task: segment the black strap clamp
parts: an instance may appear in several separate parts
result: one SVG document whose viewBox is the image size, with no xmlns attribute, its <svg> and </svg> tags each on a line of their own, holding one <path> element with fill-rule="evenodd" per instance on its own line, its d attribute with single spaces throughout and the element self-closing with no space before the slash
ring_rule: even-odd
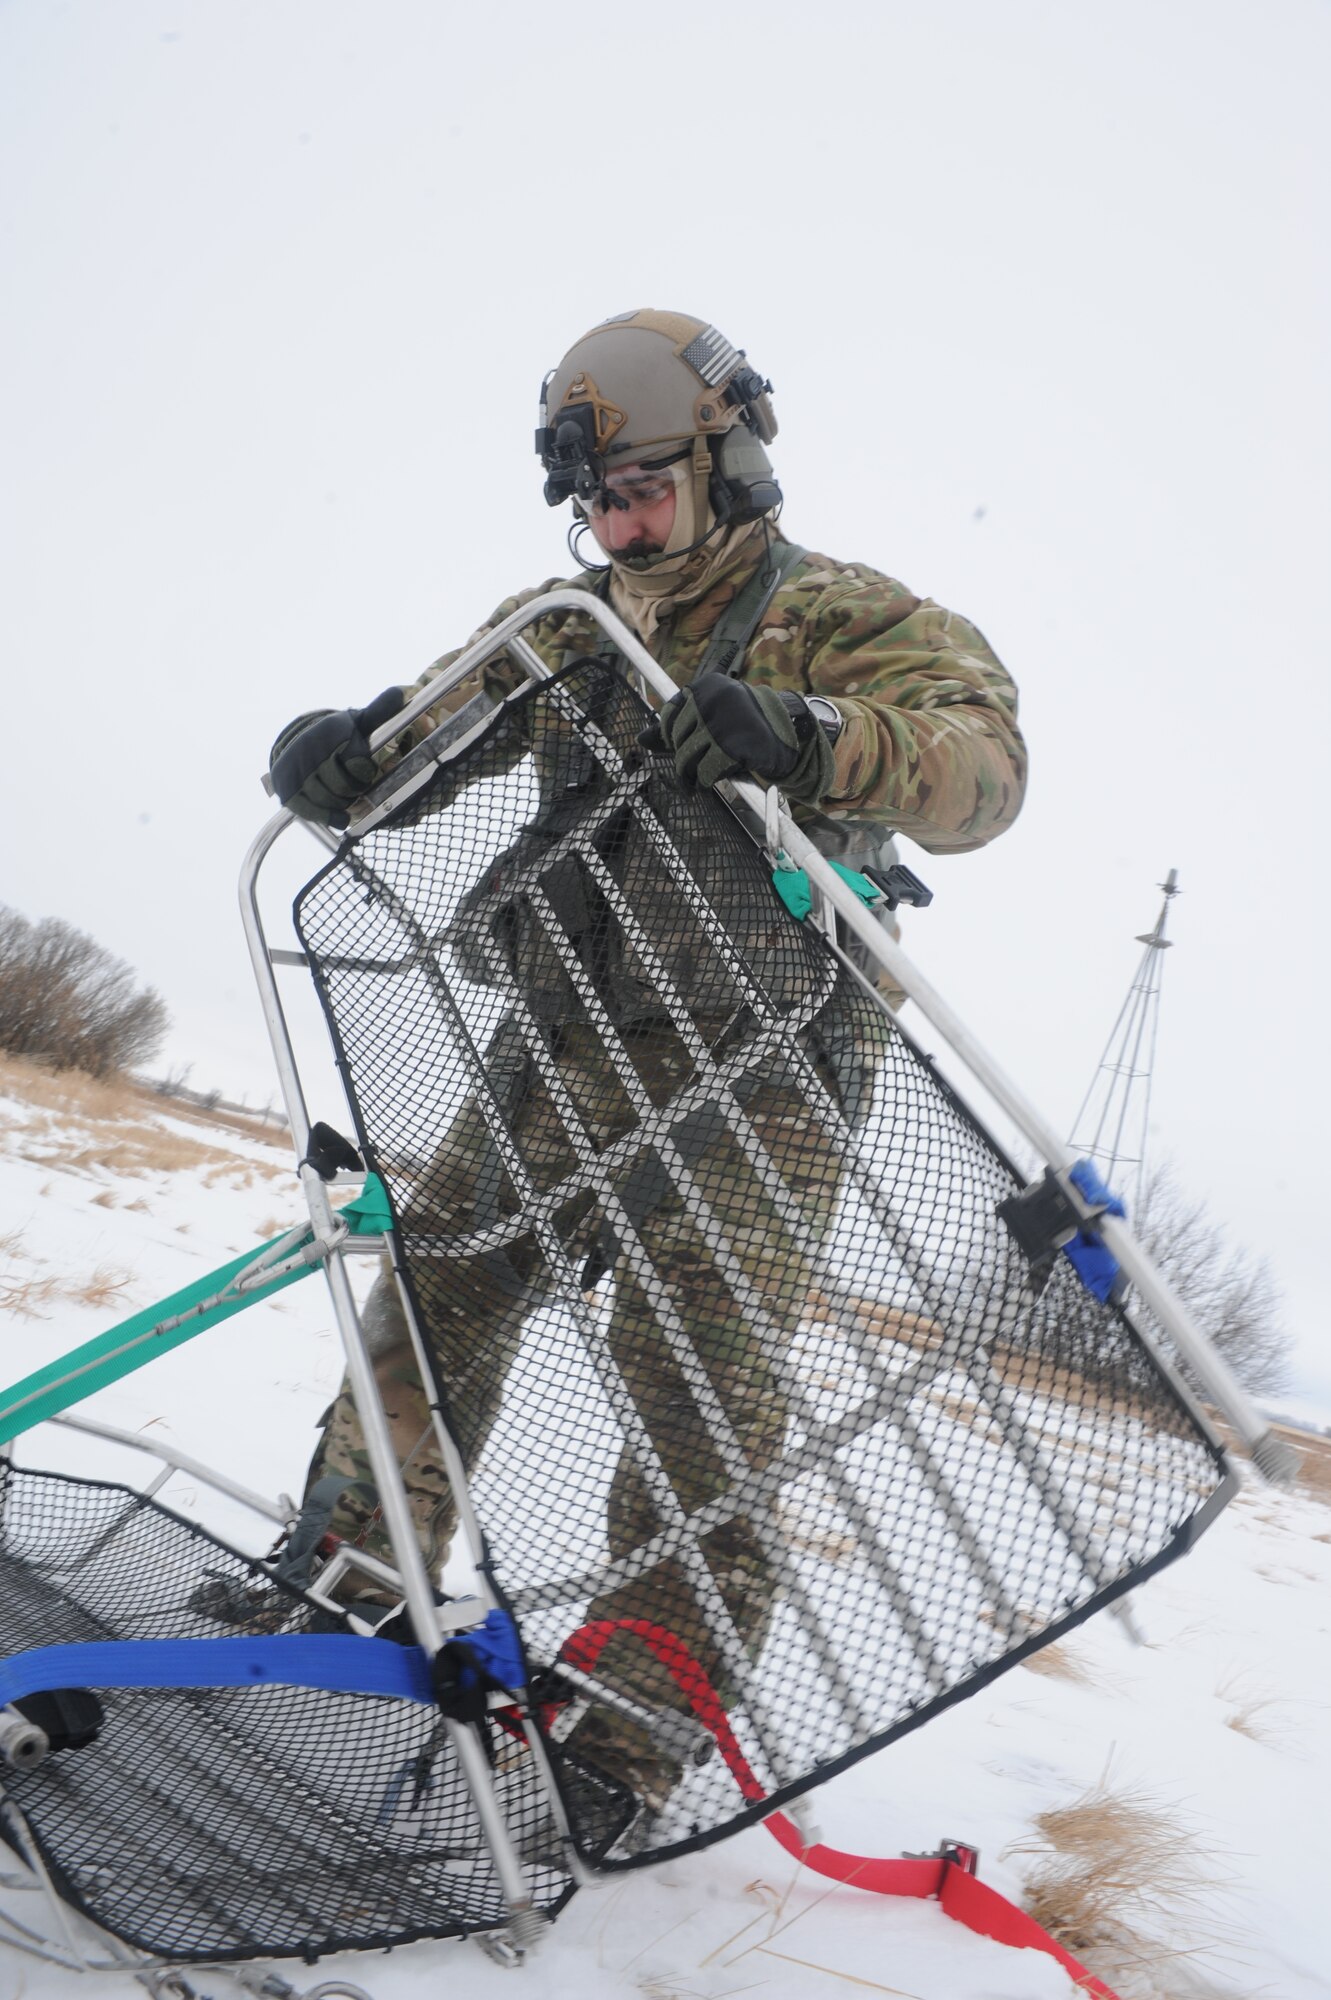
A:
<svg viewBox="0 0 1331 2000">
<path fill-rule="evenodd" d="M 319 1120 L 310 1129 L 308 1151 L 298 1165 L 312 1167 L 323 1181 L 330 1182 L 339 1170 L 364 1172 L 364 1163 L 353 1145 L 332 1126 Z"/>
<path fill-rule="evenodd" d="M 1052 1168 L 1047 1167 L 1042 1178 L 998 1203 L 997 1213 L 1007 1226 L 1018 1247 L 1028 1259 L 1037 1285 L 1046 1280 L 1058 1251 L 1071 1242 L 1110 1209 L 1107 1202 L 1088 1202 L 1073 1188 L 1068 1187 Z"/>
</svg>

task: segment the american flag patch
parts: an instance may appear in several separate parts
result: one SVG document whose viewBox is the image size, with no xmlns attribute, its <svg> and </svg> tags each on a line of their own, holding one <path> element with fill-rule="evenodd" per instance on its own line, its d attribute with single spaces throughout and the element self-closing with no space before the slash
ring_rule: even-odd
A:
<svg viewBox="0 0 1331 2000">
<path fill-rule="evenodd" d="M 682 351 L 682 359 L 694 368 L 709 387 L 717 388 L 732 374 L 742 358 L 733 347 L 714 327 L 707 326 Z"/>
</svg>

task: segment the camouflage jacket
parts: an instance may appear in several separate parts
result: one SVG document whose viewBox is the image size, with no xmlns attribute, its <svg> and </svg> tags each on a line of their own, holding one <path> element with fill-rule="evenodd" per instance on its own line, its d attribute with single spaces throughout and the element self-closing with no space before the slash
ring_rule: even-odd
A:
<svg viewBox="0 0 1331 2000">
<path fill-rule="evenodd" d="M 984 844 L 1012 824 L 1022 800 L 1027 756 L 1016 722 L 1017 695 L 1008 673 L 975 625 L 873 569 L 810 553 L 774 595 L 747 649 L 743 678 L 757 684 L 831 697 L 846 719 L 836 744 L 834 789 L 814 808 L 795 806 L 794 815 L 824 852 L 868 859 L 895 830 L 933 853 L 964 852 Z M 703 597 L 664 618 L 648 650 L 679 685 L 692 680 L 716 623 L 763 558 L 763 539 L 755 537 L 736 564 Z M 501 655 L 467 677 L 380 755 L 385 771 L 452 711 L 483 689 L 497 702 L 526 680 L 521 668 Z M 525 637 L 554 670 L 599 648 L 602 632 L 592 619 L 561 610 L 528 629 Z M 481 633 L 542 592 L 558 588 L 596 590 L 595 578 L 553 579 L 503 602 Z M 406 693 L 412 694 L 459 656 L 457 648 L 434 663 Z"/>
</svg>

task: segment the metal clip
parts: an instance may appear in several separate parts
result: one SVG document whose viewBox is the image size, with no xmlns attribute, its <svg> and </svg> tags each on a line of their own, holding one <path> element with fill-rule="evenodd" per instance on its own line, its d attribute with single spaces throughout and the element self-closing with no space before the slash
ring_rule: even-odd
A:
<svg viewBox="0 0 1331 2000">
<path fill-rule="evenodd" d="M 37 1768 L 49 1754 L 50 1744 L 46 1733 L 16 1707 L 8 1706 L 0 1710 L 0 1759 L 12 1769 L 25 1772 Z"/>
</svg>

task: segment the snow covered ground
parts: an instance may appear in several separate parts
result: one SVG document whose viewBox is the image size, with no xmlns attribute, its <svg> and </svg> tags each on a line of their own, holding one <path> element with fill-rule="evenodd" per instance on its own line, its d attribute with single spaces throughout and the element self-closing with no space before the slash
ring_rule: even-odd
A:
<svg viewBox="0 0 1331 2000">
<path fill-rule="evenodd" d="M 978 1844 L 983 1878 L 1018 1903 L 1049 1874 L 1053 1838 L 1071 1876 L 1060 1896 L 1065 1914 L 1096 1899 L 1115 1915 L 1070 1944 L 1126 2000 L 1326 2000 L 1331 1976 L 1321 1903 L 1324 1807 L 1331 1780 L 1331 1511 L 1308 1492 L 1280 1496 L 1251 1483 L 1196 1551 L 1130 1600 L 1142 1645 L 1105 1615 L 1044 1656 L 828 1786 L 812 1803 L 825 1840 L 864 1855 L 934 1848 L 942 1836 Z M 721 2000 L 749 1991 L 776 2000 L 879 1992 L 925 2000 L 1067 2000 L 1074 1987 L 1051 1959 L 976 1938 L 930 1904 L 896 1902 L 834 1887 L 800 1872 L 760 1828 L 706 1852 L 577 1895 L 525 1972 L 510 1973 L 456 1942 L 274 1970 L 300 1994 L 340 1976 L 381 2000 L 440 1993 Z M 130 1094 L 0 1067 L 0 1367 L 6 1384 L 300 1216 L 286 1148 Z M 164 1439 L 267 1493 L 298 1489 L 317 1420 L 341 1371 L 322 1280 L 314 1277 L 158 1361 L 85 1406 L 103 1421 Z M 61 1427 L 46 1426 L 18 1441 L 19 1462 L 143 1482 L 150 1462 Z M 141 1991 L 126 1973 L 75 1975 L 0 1946 L 0 1999 L 63 2000 Z M 263 1525 L 181 1477 L 166 1492 L 168 1502 L 254 1550 L 266 1543 Z M 234 1980 L 207 1973 L 191 1981 L 198 1993 L 235 1993 Z M 37 1898 L 5 1890 L 2 1906 L 31 1921 Z"/>
</svg>

